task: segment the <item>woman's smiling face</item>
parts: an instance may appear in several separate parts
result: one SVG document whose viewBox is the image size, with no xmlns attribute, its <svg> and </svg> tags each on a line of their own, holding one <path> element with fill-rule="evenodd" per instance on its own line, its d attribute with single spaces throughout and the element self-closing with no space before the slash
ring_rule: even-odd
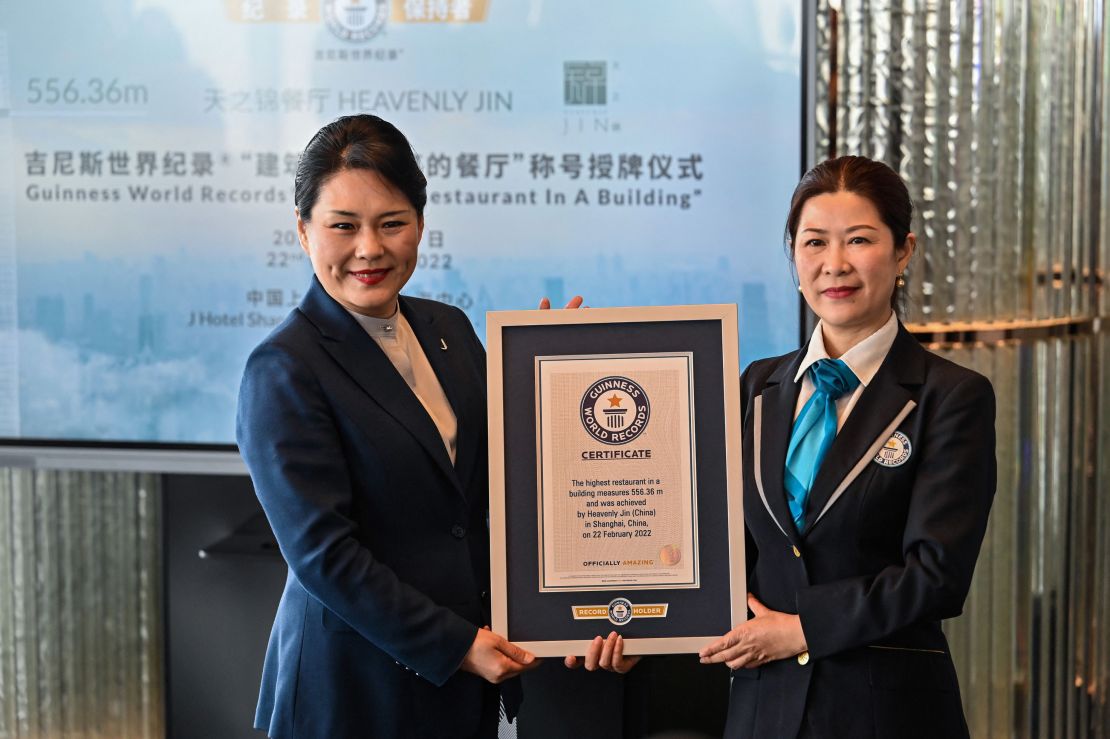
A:
<svg viewBox="0 0 1110 739">
<path fill-rule="evenodd" d="M 369 316 L 388 318 L 396 311 L 398 295 L 413 273 L 417 263 L 418 247 L 422 236 L 423 220 L 406 196 L 375 171 L 363 169 L 344 169 L 325 180 L 307 221 L 298 213 L 298 230 L 301 246 L 309 257 L 317 278 L 328 294 L 348 310 Z"/>
<path fill-rule="evenodd" d="M 916 241 L 912 233 L 908 235 L 905 244 L 895 246 L 891 230 L 883 221 L 876 206 L 868 199 L 847 190 L 813 196 L 803 205 L 794 242 L 793 253 L 802 292 L 808 305 L 822 321 L 827 348 L 842 353 L 884 325 L 891 315 L 891 300 L 897 277 L 903 272 L 911 257 Z"/>
</svg>

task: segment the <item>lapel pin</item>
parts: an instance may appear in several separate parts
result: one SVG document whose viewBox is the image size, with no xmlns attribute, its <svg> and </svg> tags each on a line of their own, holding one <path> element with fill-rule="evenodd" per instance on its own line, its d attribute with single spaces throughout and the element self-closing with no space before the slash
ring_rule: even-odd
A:
<svg viewBox="0 0 1110 739">
<path fill-rule="evenodd" d="M 902 465 L 910 458 L 912 447 L 909 438 L 901 432 L 895 431 L 893 435 L 887 440 L 874 459 L 874 462 L 886 467 L 897 467 Z"/>
<path fill-rule="evenodd" d="M 446 342 L 445 339 L 441 338 L 440 340 L 441 350 L 446 351 L 448 347 Z"/>
</svg>

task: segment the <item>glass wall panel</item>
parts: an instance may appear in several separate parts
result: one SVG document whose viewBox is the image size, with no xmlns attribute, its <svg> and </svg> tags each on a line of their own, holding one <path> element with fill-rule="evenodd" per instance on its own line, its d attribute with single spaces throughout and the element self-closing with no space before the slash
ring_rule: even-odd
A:
<svg viewBox="0 0 1110 739">
<path fill-rule="evenodd" d="M 163 735 L 163 701 L 160 483 L 157 476 L 146 474 L 36 471 L 0 468 L 0 737 L 159 737 Z"/>
<path fill-rule="evenodd" d="M 887 161 L 907 179 L 919 213 L 915 226 L 922 246 L 909 271 L 908 317 L 912 322 L 985 321 L 1094 316 L 1105 299 L 1095 287 L 1106 261 L 1107 145 L 1104 134 L 1110 114 L 1105 92 L 1107 81 L 1106 0 L 938 2 L 934 0 L 818 0 L 817 126 L 815 157 L 856 152 Z"/>
<path fill-rule="evenodd" d="M 907 326 L 921 336 L 954 336 L 933 349 L 992 378 L 997 398 L 999 484 L 988 532 L 964 614 L 946 624 L 963 689 L 970 728 L 974 737 L 1110 737 L 1110 339 L 1106 337 L 1110 299 L 1106 285 L 1110 248 L 1110 49 L 1105 31 L 1110 19 L 1108 0 L 970 0 L 817 0 L 815 161 L 847 153 L 883 159 L 904 176 L 914 198 L 919 249 L 907 276 Z"/>
</svg>

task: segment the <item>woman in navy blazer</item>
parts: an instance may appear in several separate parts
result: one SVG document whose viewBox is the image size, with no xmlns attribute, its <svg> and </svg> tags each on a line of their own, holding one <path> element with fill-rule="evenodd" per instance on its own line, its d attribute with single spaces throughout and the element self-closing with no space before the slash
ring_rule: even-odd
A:
<svg viewBox="0 0 1110 739">
<path fill-rule="evenodd" d="M 754 616 L 702 651 L 703 662 L 725 662 L 734 670 L 726 737 L 859 737 L 887 738 L 968 736 L 957 680 L 940 621 L 960 614 L 984 534 L 996 483 L 993 391 L 985 377 L 925 351 L 895 317 L 896 287 L 916 245 L 910 227 L 912 204 L 903 181 L 885 165 L 860 157 L 845 157 L 820 164 L 804 176 L 793 197 L 786 229 L 803 296 L 820 321 L 807 347 L 785 356 L 754 362 L 742 375 L 744 496 L 750 609 Z M 786 463 L 794 422 L 814 384 L 805 371 L 817 358 L 841 358 L 861 383 L 836 402 L 838 428 L 795 521 L 786 492 Z"/>
<path fill-rule="evenodd" d="M 533 656 L 482 627 L 489 623 L 485 374 L 485 353 L 466 316 L 453 306 L 398 295 L 416 266 L 427 186 L 404 135 L 378 117 L 362 115 L 339 119 L 320 130 L 309 143 L 298 166 L 295 189 L 298 234 L 316 274 L 302 303 L 249 357 L 240 392 L 236 438 L 289 570 L 266 655 L 255 725 L 273 737 L 496 737 L 499 710 L 497 686 L 535 662 Z M 504 695 L 510 714 L 519 702 L 519 690 Z"/>
</svg>

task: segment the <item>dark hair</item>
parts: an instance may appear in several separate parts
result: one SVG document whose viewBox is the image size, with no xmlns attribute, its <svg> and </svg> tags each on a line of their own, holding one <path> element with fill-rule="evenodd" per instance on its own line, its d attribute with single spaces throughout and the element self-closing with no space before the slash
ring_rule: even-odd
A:
<svg viewBox="0 0 1110 739">
<path fill-rule="evenodd" d="M 807 172 L 801 179 L 792 196 L 786 227 L 786 246 L 788 258 L 793 259 L 794 244 L 802 210 L 806 202 L 814 196 L 845 191 L 867 198 L 876 208 L 882 221 L 892 232 L 895 250 L 903 248 L 911 228 L 913 205 L 906 184 L 894 170 L 884 163 L 860 156 L 844 156 L 822 162 Z M 897 309 L 898 292 L 895 288 L 891 299 L 892 307 Z"/>
<path fill-rule="evenodd" d="M 410 144 L 403 134 L 393 125 L 377 116 L 363 114 L 342 117 L 322 127 L 308 143 L 299 161 L 295 178 L 294 200 L 301 218 L 307 222 L 324 184 L 338 172 L 348 169 L 362 169 L 374 171 L 405 195 L 421 218 L 427 199 L 427 181 L 420 169 Z"/>
</svg>

